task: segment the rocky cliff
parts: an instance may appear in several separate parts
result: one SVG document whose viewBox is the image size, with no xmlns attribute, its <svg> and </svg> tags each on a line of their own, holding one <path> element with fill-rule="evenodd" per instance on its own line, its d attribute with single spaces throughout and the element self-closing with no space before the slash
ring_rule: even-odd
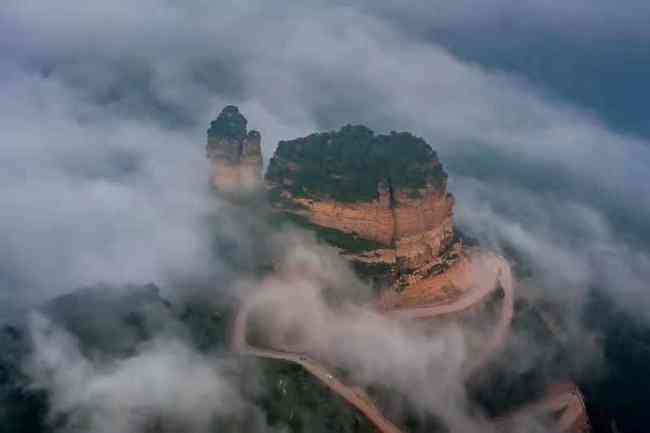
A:
<svg viewBox="0 0 650 433">
<path fill-rule="evenodd" d="M 449 301 L 458 300 L 463 293 L 470 294 L 464 299 L 475 299 L 465 311 L 476 315 L 477 308 L 493 307 L 494 301 L 503 296 L 502 313 L 495 329 L 496 343 L 488 343 L 491 352 L 504 343 L 515 312 L 509 266 L 502 258 L 484 249 L 468 247 L 455 235 L 453 217 L 454 198 L 447 190 L 447 175 L 432 148 L 422 139 L 407 133 L 376 134 L 366 127 L 348 125 L 337 131 L 315 134 L 279 143 L 266 174 L 266 186 L 272 206 L 281 221 L 288 219 L 315 232 L 317 237 L 339 248 L 343 256 L 350 260 L 358 274 L 382 290 L 373 306 L 399 318 L 400 310 L 437 304 L 436 308 L 450 307 Z M 214 185 L 221 190 L 240 190 L 259 183 L 261 164 L 259 132 L 246 132 L 246 120 L 234 106 L 225 108 L 208 132 L 208 156 L 215 166 Z M 590 427 L 583 399 L 577 387 L 570 385 L 553 390 L 541 400 L 495 420 L 498 431 L 518 431 L 520 418 L 533 419 L 558 424 L 557 431 L 588 432 Z M 497 294 L 481 298 L 482 286 L 507 282 Z"/>
<path fill-rule="evenodd" d="M 261 136 L 259 132 L 254 130 L 247 131 L 247 120 L 235 106 L 226 106 L 212 123 L 207 131 L 207 158 L 211 161 L 214 170 L 212 178 L 212 185 L 219 191 L 230 194 L 237 193 L 247 193 L 258 189 L 261 185 L 262 162 L 261 145 Z"/>
<path fill-rule="evenodd" d="M 273 205 L 278 210 L 302 217 L 315 226 L 335 230 L 361 240 L 376 242 L 375 248 L 352 251 L 344 247 L 344 254 L 358 265 L 384 265 L 392 277 L 392 284 L 401 289 L 439 272 L 462 253 L 460 245 L 454 245 L 453 214 L 454 199 L 447 191 L 446 182 L 447 176 L 435 153 L 425 141 L 408 133 L 391 132 L 387 135 L 377 135 L 366 127 L 349 125 L 338 131 L 315 134 L 294 140 L 280 142 L 270 163 L 266 178 Z"/>
</svg>

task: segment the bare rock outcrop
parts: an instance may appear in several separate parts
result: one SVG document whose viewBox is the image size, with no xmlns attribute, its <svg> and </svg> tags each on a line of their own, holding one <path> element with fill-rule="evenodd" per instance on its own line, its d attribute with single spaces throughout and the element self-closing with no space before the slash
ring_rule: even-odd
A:
<svg viewBox="0 0 650 433">
<path fill-rule="evenodd" d="M 247 120 L 239 111 L 237 107 L 231 105 L 225 107 L 211 125 L 207 132 L 207 158 L 211 161 L 214 170 L 211 181 L 213 185 L 218 191 L 229 194 L 248 193 L 259 189 L 262 184 L 262 171 L 261 136 L 259 132 L 255 130 L 247 131 Z"/>
<path fill-rule="evenodd" d="M 346 256 L 357 263 L 384 264 L 393 275 L 394 285 L 403 288 L 442 270 L 448 260 L 458 257 L 462 250 L 460 245 L 454 246 L 453 210 L 454 198 L 447 191 L 446 182 L 447 176 L 435 153 L 425 141 L 408 133 L 391 133 L 387 135 L 376 135 L 364 126 L 346 126 L 339 131 L 319 134 L 280 143 L 267 172 L 267 185 L 270 190 L 273 205 L 278 210 L 302 217 L 315 226 L 335 230 L 352 237 L 377 243 L 375 248 L 358 251 L 343 251 Z"/>
</svg>

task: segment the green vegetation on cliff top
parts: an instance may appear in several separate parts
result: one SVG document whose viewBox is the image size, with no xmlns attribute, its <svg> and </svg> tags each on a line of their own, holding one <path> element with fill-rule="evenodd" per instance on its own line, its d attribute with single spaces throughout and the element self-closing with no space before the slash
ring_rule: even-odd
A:
<svg viewBox="0 0 650 433">
<path fill-rule="evenodd" d="M 247 120 L 239 111 L 238 107 L 231 105 L 227 105 L 221 112 L 216 119 L 211 122 L 210 127 L 207 132 L 209 137 L 230 138 L 230 139 L 243 140 L 247 133 Z"/>
<path fill-rule="evenodd" d="M 268 180 L 277 184 L 281 184 L 295 196 L 322 198 L 329 198 L 344 202 L 367 201 L 377 198 L 379 185 L 392 189 L 404 190 L 415 196 L 419 194 L 418 190 L 430 185 L 436 188 L 443 188 L 447 176 L 437 159 L 437 155 L 423 139 L 406 132 L 392 132 L 386 135 L 376 135 L 372 130 L 360 125 L 346 125 L 338 131 L 317 133 L 290 141 L 281 141 L 271 161 L 266 175 Z"/>
</svg>

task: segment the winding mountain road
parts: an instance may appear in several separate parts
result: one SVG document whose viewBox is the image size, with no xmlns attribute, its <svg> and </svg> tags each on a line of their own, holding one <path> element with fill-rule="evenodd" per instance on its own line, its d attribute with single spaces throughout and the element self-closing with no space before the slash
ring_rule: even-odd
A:
<svg viewBox="0 0 650 433">
<path fill-rule="evenodd" d="M 254 304 L 250 302 L 244 302 L 240 308 L 234 322 L 231 345 L 233 350 L 239 354 L 248 355 L 269 359 L 283 360 L 300 365 L 316 377 L 328 387 L 347 401 L 369 419 L 381 433 L 405 433 L 383 416 L 381 412 L 364 391 L 358 388 L 347 386 L 336 377 L 334 373 L 318 362 L 304 355 L 277 350 L 263 349 L 250 346 L 246 339 L 246 327 L 248 315 Z"/>
<path fill-rule="evenodd" d="M 482 255 L 491 261 L 491 275 L 484 276 L 473 288 L 467 290 L 464 295 L 453 302 L 389 310 L 381 313 L 392 319 L 403 320 L 429 319 L 446 315 L 459 313 L 483 302 L 500 287 L 504 293 L 500 317 L 495 329 L 479 355 L 464 367 L 468 377 L 486 362 L 496 352 L 504 345 L 509 333 L 514 313 L 514 283 L 510 267 L 505 259 L 492 253 Z M 362 413 L 382 433 L 405 433 L 386 418 L 362 389 L 346 385 L 336 377 L 334 373 L 318 362 L 304 355 L 275 349 L 264 349 L 251 346 L 246 339 L 248 316 L 255 303 L 255 296 L 243 301 L 233 323 L 231 344 L 234 352 L 263 358 L 283 360 L 300 365 Z M 518 417 L 535 412 L 552 411 L 557 407 L 571 406 L 573 400 L 560 396 L 554 396 L 513 415 Z M 573 419 L 576 410 L 571 408 L 566 416 Z M 561 425 L 568 423 L 570 419 L 564 420 L 564 414 Z"/>
<path fill-rule="evenodd" d="M 483 278 L 477 280 L 475 286 L 468 290 L 463 296 L 451 303 L 397 309 L 386 311 L 385 315 L 391 318 L 402 320 L 429 319 L 446 315 L 456 314 L 471 308 L 485 301 L 500 287 L 503 291 L 504 295 L 500 317 L 495 329 L 487 343 L 483 347 L 481 353 L 466 366 L 466 376 L 470 375 L 485 363 L 498 349 L 504 345 L 507 339 L 514 314 L 514 282 L 509 264 L 504 258 L 491 253 L 483 253 L 481 259 L 489 263 L 490 275 L 483 275 Z"/>
</svg>

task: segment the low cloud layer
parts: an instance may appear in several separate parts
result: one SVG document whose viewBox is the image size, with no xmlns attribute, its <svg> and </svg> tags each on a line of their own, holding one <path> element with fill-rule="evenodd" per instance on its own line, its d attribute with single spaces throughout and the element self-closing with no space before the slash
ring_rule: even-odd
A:
<svg viewBox="0 0 650 433">
<path fill-rule="evenodd" d="M 241 281 L 242 305 L 233 333 L 238 345 L 296 353 L 317 360 L 352 387 L 358 386 L 371 391 L 371 399 L 379 402 L 383 415 L 400 425 L 416 419 L 422 429 L 431 428 L 426 422 L 434 419 L 450 431 L 476 432 L 483 431 L 501 431 L 491 415 L 470 396 L 471 384 L 500 375 L 490 398 L 504 403 L 498 396 L 507 383 L 521 380 L 521 375 L 528 374 L 527 384 L 518 387 L 529 386 L 527 398 L 529 402 L 550 385 L 568 378 L 597 373 L 602 349 L 591 332 L 580 326 L 577 316 L 565 323 L 558 337 L 576 352 L 564 355 L 564 363 L 549 362 L 561 349 L 534 335 L 538 329 L 515 325 L 511 330 L 507 324 L 508 341 L 495 340 L 499 334 L 497 322 L 508 315 L 506 303 L 495 297 L 493 306 L 458 317 L 438 318 L 426 321 L 400 320 L 377 311 L 372 304 L 358 304 L 359 291 L 364 290 L 334 249 L 316 245 L 307 237 L 288 232 L 276 240 L 283 246 L 282 254 L 277 256 L 277 271 L 261 281 Z M 492 255 L 481 258 L 474 256 L 473 276 L 477 285 L 499 283 Z M 519 419 L 527 431 L 555 431 L 530 414 Z M 537 379 L 529 374 L 537 369 Z M 508 395 L 506 402 L 517 397 Z"/>
<path fill-rule="evenodd" d="M 188 136 L 172 131 L 162 131 L 159 125 L 122 118 L 80 98 L 62 83 L 47 81 L 14 68 L 12 77 L 1 84 L 4 97 L 17 103 L 3 105 L 0 121 L 4 139 L 2 162 L 2 184 L 0 229 L 3 239 L 0 296 L 4 305 L 11 299 L 40 300 L 80 286 L 102 282 L 129 283 L 145 283 L 174 270 L 193 269 L 200 273 L 209 255 L 203 233 L 198 231 L 199 218 L 208 214 L 215 204 L 210 198 L 202 175 L 209 175 L 199 152 L 192 150 L 192 141 Z"/>
<path fill-rule="evenodd" d="M 16 287 L 29 301 L 98 281 L 113 283 L 152 281 L 164 284 L 171 273 L 206 274 L 208 250 L 202 226 L 196 222 L 218 205 L 207 197 L 208 166 L 202 158 L 205 126 L 224 103 L 238 103 L 254 127 L 263 131 L 265 156 L 269 158 L 277 141 L 317 129 L 363 122 L 377 129 L 408 129 L 425 137 L 439 153 L 451 173 L 452 189 L 459 194 L 460 225 L 471 225 L 470 218 L 487 218 L 486 209 L 492 209 L 498 228 L 487 237 L 520 228 L 519 240 L 555 246 L 588 268 L 578 272 L 605 272 L 611 277 L 626 271 L 627 260 L 601 260 L 595 269 L 585 256 L 594 243 L 613 251 L 610 257 L 632 257 L 642 267 L 650 214 L 649 187 L 650 153 L 647 142 L 611 130 L 595 116 L 567 102 L 551 101 L 519 76 L 459 60 L 441 46 L 384 17 L 388 6 L 371 10 L 344 5 L 329 7 L 317 3 L 282 8 L 253 1 L 228 5 L 147 2 L 136 11 L 125 3 L 88 7 L 66 0 L 53 11 L 44 4 L 11 1 L 3 5 L 0 89 L 5 101 L 0 118 L 4 147 L 1 159 L 3 209 L 0 230 L 5 240 L 0 281 L 3 304 L 16 296 Z M 472 11 L 461 4 L 435 16 L 439 25 L 478 25 L 477 20 L 456 19 Z M 513 192 L 502 185 L 519 188 L 507 205 L 516 212 L 497 216 L 492 199 Z M 548 237 L 569 239 L 578 225 L 586 247 L 569 249 Z M 484 21 L 502 13 L 520 14 L 494 1 L 482 15 L 470 14 Z M 521 216 L 541 211 L 547 227 L 542 235 Z M 604 38 L 609 34 L 591 14 L 579 14 L 587 27 Z M 634 20 L 621 12 L 609 25 L 634 31 Z M 537 15 L 541 21 L 561 13 L 550 5 Z M 643 280 L 643 274 L 630 276 L 630 280 Z M 648 304 L 646 297 L 633 303 Z M 566 205 L 568 216 L 558 209 Z"/>
<path fill-rule="evenodd" d="M 650 144 L 643 134 L 632 136 L 613 128 L 606 112 L 585 108 L 585 99 L 564 99 L 541 85 L 527 71 L 467 53 L 481 48 L 475 40 L 458 42 L 462 34 L 489 34 L 503 48 L 503 20 L 562 40 L 583 40 L 567 45 L 563 57 L 600 52 L 582 39 L 588 33 L 601 46 L 616 45 L 617 41 L 648 41 L 646 9 L 639 1 L 624 9 L 604 2 L 533 3 L 488 2 L 480 11 L 464 2 L 428 6 L 374 2 L 363 5 L 248 1 L 232 3 L 145 1 L 135 7 L 123 1 L 89 5 L 75 0 L 29 2 L 8 0 L 0 10 L 0 132 L 2 151 L 0 155 L 0 316 L 86 285 L 156 282 L 165 289 L 201 286 L 217 292 L 230 286 L 236 271 L 213 241 L 214 230 L 225 234 L 253 255 L 257 244 L 243 220 L 233 219 L 208 189 L 209 166 L 204 157 L 205 128 L 223 105 L 235 103 L 248 118 L 250 126 L 262 132 L 265 159 L 271 156 L 277 141 L 349 123 L 364 123 L 378 131 L 406 129 L 424 137 L 437 151 L 450 174 L 450 188 L 457 196 L 456 222 L 466 232 L 499 250 L 513 248 L 530 263 L 534 277 L 524 285 L 523 297 L 551 299 L 577 317 L 590 287 L 605 288 L 620 309 L 647 319 L 650 257 Z M 35 366 L 34 378 L 57 395 L 63 410 L 85 408 L 80 394 L 110 402 L 131 385 L 124 377 L 151 368 L 151 382 L 170 376 L 169 389 L 177 390 L 172 378 L 181 363 L 196 364 L 205 393 L 219 400 L 230 386 L 179 342 L 156 343 L 107 372 L 79 353 L 67 338 L 36 324 L 34 338 L 53 332 L 54 346 L 46 339 L 39 344 L 40 365 L 63 363 L 74 365 L 74 374 L 61 372 L 47 376 Z M 389 345 L 394 353 L 407 353 L 413 346 L 430 353 L 411 357 L 427 365 L 407 365 L 387 357 L 401 368 L 427 369 L 443 344 L 450 370 L 465 356 L 453 325 L 444 339 L 425 344 L 400 329 L 384 329 L 388 340 L 373 341 L 363 328 L 355 341 L 368 341 L 368 354 L 377 346 Z M 178 392 L 183 404 L 173 409 L 162 396 L 157 405 L 186 414 L 202 402 Z M 318 265 L 352 282 L 337 262 Z M 76 395 L 67 394 L 79 376 L 89 384 Z M 376 371 L 364 369 L 369 382 L 385 374 L 381 363 Z M 400 386 L 407 390 L 420 380 L 416 373 Z M 136 394 L 127 412 L 148 400 Z M 457 388 L 451 401 L 463 405 L 462 389 Z M 128 416 L 117 430 L 130 431 L 132 420 Z M 368 362 L 339 355 L 349 363 Z M 348 333 L 356 323 L 341 322 Z M 516 46 L 505 54 L 522 55 Z M 96 416 L 112 418 L 110 410 Z"/>
<path fill-rule="evenodd" d="M 182 431 L 199 433 L 211 431 L 218 426 L 219 418 L 239 416 L 247 411 L 256 411 L 255 407 L 243 400 L 234 376 L 228 373 L 226 362 L 199 355 L 179 339 L 156 339 L 141 347 L 135 355 L 124 359 L 106 362 L 89 358 L 82 353 L 75 338 L 42 316 L 32 315 L 30 326 L 34 350 L 27 369 L 33 380 L 33 388 L 49 390 L 51 405 L 49 415 L 51 424 L 66 432 L 81 431 L 97 433 L 105 432 Z M 260 431 L 269 431 L 260 417 L 257 424 L 249 422 L 249 429 Z"/>
</svg>

